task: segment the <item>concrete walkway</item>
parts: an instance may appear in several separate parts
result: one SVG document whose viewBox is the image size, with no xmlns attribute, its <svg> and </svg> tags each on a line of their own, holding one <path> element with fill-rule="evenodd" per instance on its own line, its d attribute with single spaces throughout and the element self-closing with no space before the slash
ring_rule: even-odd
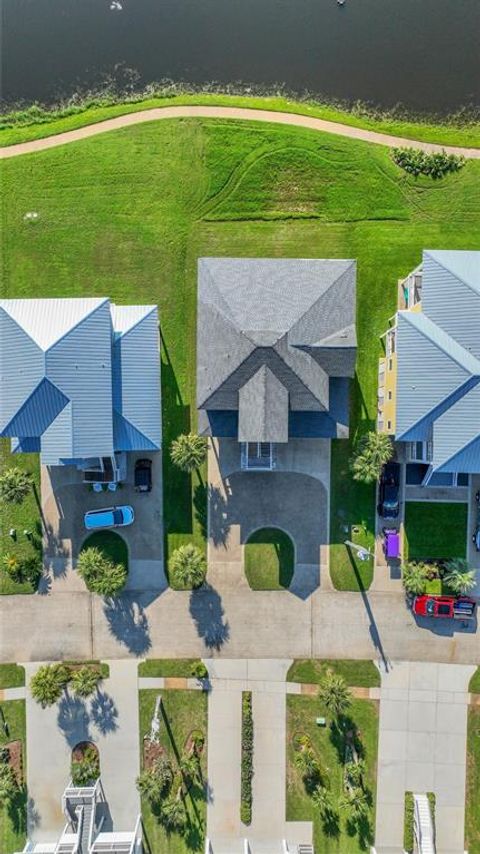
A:
<svg viewBox="0 0 480 854">
<path fill-rule="evenodd" d="M 387 674 L 383 673 L 381 686 L 375 847 L 378 854 L 400 854 L 403 850 L 404 812 L 405 791 L 417 793 L 435 792 L 436 797 L 435 815 L 437 854 L 464 854 L 464 829 L 467 715 L 469 698 L 468 683 L 476 667 L 444 664 L 397 662 Z"/>
<path fill-rule="evenodd" d="M 140 810 L 140 804 L 135 782 L 139 772 L 139 731 L 137 689 L 137 665 L 135 661 L 109 661 L 110 677 L 102 682 L 98 693 L 86 702 L 67 694 L 54 706 L 44 709 L 32 699 L 29 690 L 26 696 L 26 711 L 27 783 L 29 795 L 28 814 L 28 836 L 33 841 L 49 842 L 57 840 L 66 822 L 61 807 L 62 794 L 70 779 L 71 750 L 78 742 L 87 740 L 94 742 L 99 748 L 102 781 L 113 825 L 117 831 L 127 831 L 133 828 Z M 27 686 L 39 665 L 25 664 Z M 107 831 L 111 829 L 109 819 L 103 828 Z"/>
<path fill-rule="evenodd" d="M 390 147 L 411 146 L 430 152 L 443 150 L 474 159 L 480 158 L 480 149 L 441 145 L 417 141 L 303 115 L 248 108 L 195 106 L 171 106 L 131 113 L 81 128 L 41 139 L 0 148 L 0 158 L 7 158 L 41 151 L 101 134 L 109 131 L 155 120 L 178 118 L 210 118 L 259 121 L 305 128 Z"/>
<path fill-rule="evenodd" d="M 212 689 L 209 695 L 208 718 L 208 774 L 210 797 L 207 809 L 207 832 L 215 854 L 232 854 L 243 851 L 243 839 L 248 838 L 252 854 L 258 851 L 280 851 L 283 838 L 292 844 L 312 843 L 312 822 L 286 822 L 286 765 L 285 754 L 286 732 L 286 674 L 292 660 L 231 660 L 203 659 L 209 670 Z M 240 795 L 242 691 L 251 691 L 254 729 L 254 770 L 252 800 L 252 823 L 248 828 L 240 822 Z"/>
</svg>

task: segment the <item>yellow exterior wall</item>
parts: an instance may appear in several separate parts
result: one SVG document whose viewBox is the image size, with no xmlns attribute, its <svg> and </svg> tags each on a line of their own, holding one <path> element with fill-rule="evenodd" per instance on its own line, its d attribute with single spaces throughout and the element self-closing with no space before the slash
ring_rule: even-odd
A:
<svg viewBox="0 0 480 854">
<path fill-rule="evenodd" d="M 385 357 L 385 375 L 384 389 L 383 412 L 384 432 L 391 434 L 395 434 L 396 424 L 396 392 L 397 370 L 397 354 L 395 352 L 390 356 Z M 391 393 L 391 400 L 389 400 L 389 393 Z"/>
</svg>

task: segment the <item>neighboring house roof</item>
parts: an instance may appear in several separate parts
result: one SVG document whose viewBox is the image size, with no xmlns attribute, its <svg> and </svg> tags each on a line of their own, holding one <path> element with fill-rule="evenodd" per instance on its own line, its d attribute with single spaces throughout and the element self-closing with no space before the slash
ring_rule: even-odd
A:
<svg viewBox="0 0 480 854">
<path fill-rule="evenodd" d="M 207 411 L 239 410 L 238 437 L 240 441 L 288 441 L 288 411 L 328 412 L 330 377 L 353 376 L 356 353 L 355 316 L 355 262 L 350 260 L 303 259 L 254 259 L 204 258 L 199 260 L 197 350 L 197 406 Z"/>
<path fill-rule="evenodd" d="M 129 438 L 129 449 L 152 449 L 160 447 L 160 414 L 158 326 L 156 308 L 151 306 L 115 307 L 105 298 L 86 299 L 0 300 L 0 434 L 15 439 L 13 446 L 16 450 L 41 450 L 43 464 L 58 465 L 70 460 L 113 455 L 114 451 L 124 449 L 115 443 L 112 389 L 120 418 L 126 418 L 137 438 Z"/>
<path fill-rule="evenodd" d="M 397 361 L 396 439 L 404 441 L 433 441 L 432 470 L 442 472 L 480 472 L 480 252 L 439 251 L 427 250 L 423 254 L 422 312 L 400 311 L 397 316 Z"/>
</svg>

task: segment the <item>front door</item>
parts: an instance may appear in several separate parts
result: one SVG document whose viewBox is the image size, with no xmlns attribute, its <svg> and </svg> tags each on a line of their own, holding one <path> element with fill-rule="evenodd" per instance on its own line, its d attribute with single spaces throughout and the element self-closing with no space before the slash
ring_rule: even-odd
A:
<svg viewBox="0 0 480 854">
<path fill-rule="evenodd" d="M 241 463 L 242 469 L 249 470 L 271 470 L 275 467 L 274 456 L 274 448 L 273 443 L 265 442 L 242 443 L 241 448 Z"/>
</svg>

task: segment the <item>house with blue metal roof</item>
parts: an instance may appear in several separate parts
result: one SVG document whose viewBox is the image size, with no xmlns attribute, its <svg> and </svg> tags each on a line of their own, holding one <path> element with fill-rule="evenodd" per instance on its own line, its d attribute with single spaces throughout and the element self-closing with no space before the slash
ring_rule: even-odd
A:
<svg viewBox="0 0 480 854">
<path fill-rule="evenodd" d="M 160 371 L 157 306 L 116 306 L 106 298 L 80 298 L 75 299 L 9 299 L 0 301 L 0 437 L 11 437 L 13 452 L 40 452 L 42 464 L 49 466 L 73 465 L 92 475 L 87 480 L 122 480 L 121 454 L 132 451 L 158 451 L 161 447 Z"/>
<path fill-rule="evenodd" d="M 422 467 L 422 484 L 447 486 L 466 485 L 470 474 L 480 473 L 480 251 L 424 250 L 421 265 L 399 284 L 399 309 L 385 335 L 386 355 L 380 362 L 378 427 L 405 445 L 407 461 Z"/>
</svg>

